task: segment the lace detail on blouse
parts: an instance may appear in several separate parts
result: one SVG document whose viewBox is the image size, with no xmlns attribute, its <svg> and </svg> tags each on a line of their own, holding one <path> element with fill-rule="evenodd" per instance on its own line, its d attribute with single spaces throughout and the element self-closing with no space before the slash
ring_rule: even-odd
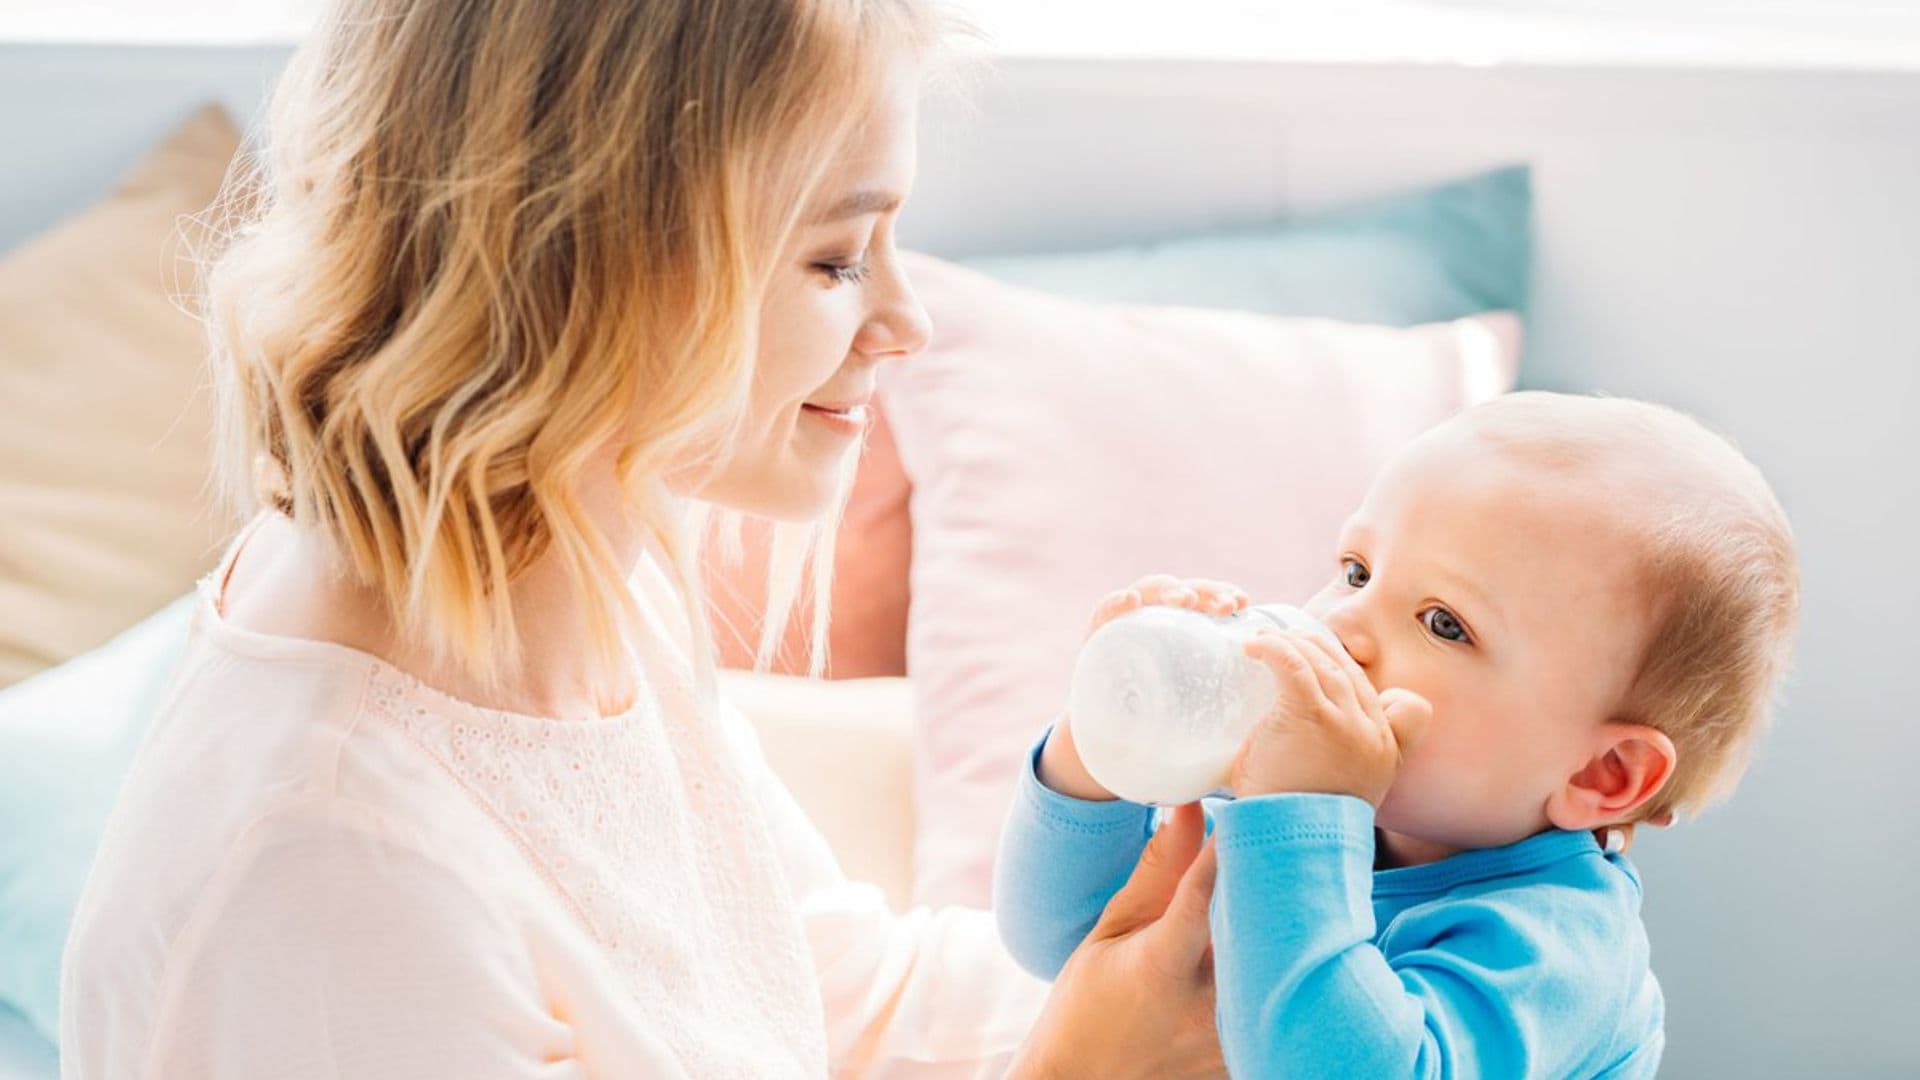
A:
<svg viewBox="0 0 1920 1080">
<path fill-rule="evenodd" d="M 517 843 L 608 956 L 639 1009 L 695 1077 L 767 1077 L 767 1061 L 791 1061 L 791 1076 L 824 1076 L 827 1059 L 820 999 L 798 910 L 759 807 L 720 733 L 689 689 L 670 685 L 621 716 L 580 720 L 544 719 L 480 708 L 446 695 L 395 667 L 375 665 L 369 696 L 370 715 L 396 726 L 442 765 Z"/>
</svg>

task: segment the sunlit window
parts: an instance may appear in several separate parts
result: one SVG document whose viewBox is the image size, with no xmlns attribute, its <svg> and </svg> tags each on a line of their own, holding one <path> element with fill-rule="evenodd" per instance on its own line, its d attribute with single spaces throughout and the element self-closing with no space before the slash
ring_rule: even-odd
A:
<svg viewBox="0 0 1920 1080">
<path fill-rule="evenodd" d="M 1453 63 L 1565 63 L 1872 68 L 1920 68 L 1920 0 L 1177 0 L 949 0 L 985 31 L 991 50 L 1002 55 Z M 58 41 L 195 44 L 235 44 L 297 41 L 328 0 L 0 0 L 0 41 Z"/>
</svg>

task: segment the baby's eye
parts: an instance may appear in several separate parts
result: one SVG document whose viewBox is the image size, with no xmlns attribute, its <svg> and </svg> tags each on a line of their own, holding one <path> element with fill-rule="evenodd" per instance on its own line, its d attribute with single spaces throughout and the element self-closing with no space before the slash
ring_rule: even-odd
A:
<svg viewBox="0 0 1920 1080">
<path fill-rule="evenodd" d="M 1353 559 L 1347 559 L 1342 562 L 1345 583 L 1350 587 L 1359 588 L 1367 584 L 1370 579 L 1370 573 L 1366 567 L 1358 561 Z"/>
<path fill-rule="evenodd" d="M 1465 643 L 1471 642 L 1465 628 L 1455 616 L 1444 608 L 1432 607 L 1420 613 L 1419 618 L 1429 632 L 1444 640 Z"/>
</svg>

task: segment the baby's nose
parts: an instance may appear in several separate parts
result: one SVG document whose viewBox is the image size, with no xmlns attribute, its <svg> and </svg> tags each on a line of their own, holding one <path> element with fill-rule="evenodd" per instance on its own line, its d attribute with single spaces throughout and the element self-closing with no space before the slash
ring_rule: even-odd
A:
<svg viewBox="0 0 1920 1080">
<path fill-rule="evenodd" d="M 1377 658 L 1377 649 L 1372 637 L 1355 622 L 1348 620 L 1329 619 L 1328 624 L 1350 656 L 1364 669 L 1370 668 Z"/>
</svg>

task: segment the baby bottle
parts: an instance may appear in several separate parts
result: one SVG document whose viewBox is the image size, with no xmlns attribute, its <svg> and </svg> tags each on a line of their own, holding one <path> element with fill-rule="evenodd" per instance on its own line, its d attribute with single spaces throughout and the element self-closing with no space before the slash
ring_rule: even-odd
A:
<svg viewBox="0 0 1920 1080">
<path fill-rule="evenodd" d="M 1225 787 L 1233 760 L 1249 731 L 1272 707 L 1277 689 L 1268 665 L 1244 654 L 1243 643 L 1262 627 L 1309 630 L 1337 643 L 1332 631 L 1294 606 L 1269 603 L 1222 617 L 1171 606 L 1147 606 L 1107 623 L 1088 638 L 1077 657 L 1070 688 L 1069 711 L 1074 742 L 1086 768 L 1095 780 L 1122 799 L 1143 804 L 1174 805 L 1190 802 Z"/>
</svg>

